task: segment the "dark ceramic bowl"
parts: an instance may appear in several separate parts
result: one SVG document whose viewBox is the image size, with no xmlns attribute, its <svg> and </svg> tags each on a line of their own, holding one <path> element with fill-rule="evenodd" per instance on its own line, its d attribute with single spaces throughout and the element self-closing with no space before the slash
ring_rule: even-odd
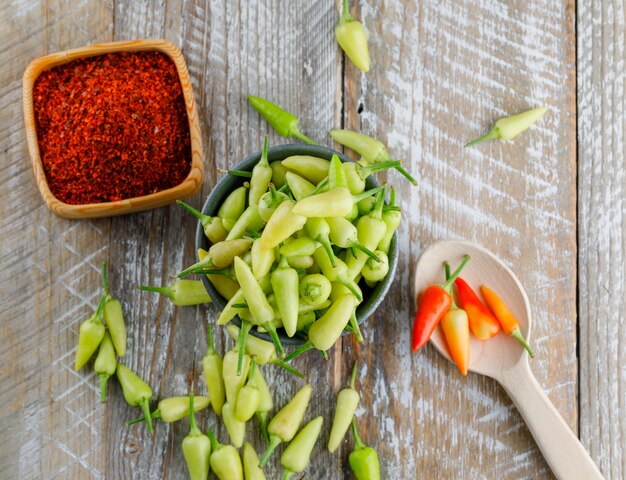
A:
<svg viewBox="0 0 626 480">
<path fill-rule="evenodd" d="M 364 300 L 355 311 L 359 325 L 371 315 L 383 300 L 393 281 L 398 261 L 397 240 L 398 235 L 394 234 L 388 255 L 390 267 L 388 275 L 372 289 L 363 284 L 358 285 L 362 288 Z M 340 153 L 326 147 L 300 144 L 290 144 L 269 148 L 268 157 L 270 162 L 282 160 L 293 155 L 311 155 L 330 160 L 335 153 L 343 162 L 353 161 Z M 228 195 L 236 188 L 240 187 L 247 179 L 230 175 L 225 175 L 212 190 L 202 208 L 203 213 L 214 217 Z M 218 309 L 223 309 L 227 303 L 226 299 L 222 297 L 203 274 L 202 280 L 213 302 Z M 239 170 L 251 171 L 254 166 L 260 160 L 261 152 L 259 151 L 247 157 L 233 168 Z M 202 225 L 199 221 L 196 236 L 196 250 L 200 248 L 208 250 L 210 243 L 204 233 Z M 278 331 L 281 342 L 285 345 L 301 345 L 305 340 L 299 336 L 289 337 L 280 328 Z M 366 181 L 366 189 L 374 188 L 379 185 L 371 175 Z M 250 333 L 267 341 L 271 341 L 270 336 L 252 329 Z M 240 327 L 240 319 L 236 316 L 232 322 Z"/>
</svg>

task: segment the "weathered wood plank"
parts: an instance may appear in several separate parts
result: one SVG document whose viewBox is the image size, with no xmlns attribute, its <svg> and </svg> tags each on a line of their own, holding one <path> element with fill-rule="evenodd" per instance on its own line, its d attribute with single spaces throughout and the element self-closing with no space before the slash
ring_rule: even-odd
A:
<svg viewBox="0 0 626 480">
<path fill-rule="evenodd" d="M 583 444 L 589 449 L 606 478 L 623 478 L 626 473 L 626 396 L 622 393 L 626 382 L 625 358 L 626 326 L 623 313 L 626 303 L 626 292 L 624 288 L 626 236 L 624 229 L 624 198 L 626 194 L 624 116 L 624 63 L 626 58 L 624 28 L 625 7 L 623 1 L 608 1 L 578 2 L 578 89 L 579 148 L 578 183 L 579 207 L 579 243 L 580 433 Z"/>
<path fill-rule="evenodd" d="M 73 372 L 73 361 L 79 323 L 97 303 L 99 286 L 98 271 L 100 261 L 106 257 L 109 220 L 72 222 L 55 217 L 44 206 L 36 186 L 27 152 L 21 118 L 21 77 L 28 63 L 33 59 L 51 52 L 111 39 L 112 9 L 109 2 L 20 2 L 4 2 L 0 10 L 1 32 L 4 47 L 0 54 L 1 102 L 2 153 L 0 219 L 3 239 L 1 285 L 3 300 L 0 313 L 3 343 L 0 352 L 3 379 L 1 397 L 10 407 L 2 411 L 1 462 L 5 478 L 103 478 L 105 456 L 100 454 L 108 442 L 99 433 L 104 423 L 105 407 L 101 405 L 95 393 L 96 384 L 94 374 Z"/>
<path fill-rule="evenodd" d="M 407 220 L 400 229 L 401 263 L 392 293 L 366 330 L 367 342 L 359 348 L 368 368 L 361 377 L 365 400 L 359 422 L 367 429 L 366 440 L 378 446 L 387 478 L 514 478 L 546 478 L 552 476 L 523 423 L 504 391 L 491 380 L 471 375 L 465 379 L 430 347 L 414 355 L 409 354 L 410 317 L 414 313 L 412 267 L 417 255 L 434 240 L 464 237 L 489 247 L 516 271 L 530 295 L 534 321 L 533 343 L 538 352 L 532 369 L 567 422 L 576 429 L 576 397 L 575 192 L 574 15 L 573 2 L 506 3 L 442 1 L 403 2 L 360 1 L 360 15 L 370 35 L 372 71 L 364 76 L 348 63 L 345 82 L 345 126 L 379 137 L 396 157 L 403 159 L 420 180 L 420 187 L 412 188 L 394 173 L 388 177 L 397 186 Z M 513 143 L 489 143 L 467 150 L 462 144 L 487 131 L 496 118 L 542 104 L 550 104 L 550 113 L 541 124 Z"/>
</svg>

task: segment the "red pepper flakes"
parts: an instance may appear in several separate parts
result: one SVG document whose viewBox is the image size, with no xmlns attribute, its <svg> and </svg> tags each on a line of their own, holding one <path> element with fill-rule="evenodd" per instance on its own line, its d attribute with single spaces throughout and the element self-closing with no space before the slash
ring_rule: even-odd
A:
<svg viewBox="0 0 626 480">
<path fill-rule="evenodd" d="M 178 185 L 188 176 L 191 166 L 191 151 L 188 119 L 182 90 L 174 63 L 166 55 L 159 52 L 124 53 L 109 54 L 73 61 L 42 73 L 35 82 L 33 94 L 39 149 L 49 186 L 55 197 L 68 204 L 83 204 L 115 201 L 149 194 Z"/>
</svg>

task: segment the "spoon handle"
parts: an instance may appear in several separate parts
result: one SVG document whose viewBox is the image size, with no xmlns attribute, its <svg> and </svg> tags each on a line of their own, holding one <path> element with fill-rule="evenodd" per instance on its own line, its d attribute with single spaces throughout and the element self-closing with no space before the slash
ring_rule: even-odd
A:
<svg viewBox="0 0 626 480">
<path fill-rule="evenodd" d="M 604 478 L 588 453 L 553 405 L 537 381 L 529 366 L 528 361 L 525 357 L 515 367 L 502 373 L 498 380 L 507 392 L 517 407 L 555 476 L 561 480 L 600 480 Z"/>
</svg>

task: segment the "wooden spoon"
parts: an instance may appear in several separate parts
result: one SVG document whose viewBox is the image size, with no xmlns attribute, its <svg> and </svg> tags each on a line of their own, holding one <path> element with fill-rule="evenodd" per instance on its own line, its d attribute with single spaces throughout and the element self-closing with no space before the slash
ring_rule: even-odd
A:
<svg viewBox="0 0 626 480">
<path fill-rule="evenodd" d="M 582 479 L 587 480 L 603 478 L 599 470 L 576 436 L 570 429 L 548 398 L 534 376 L 529 365 L 529 356 L 518 341 L 501 332 L 489 341 L 480 341 L 472 337 L 469 371 L 493 378 L 503 386 L 519 410 L 529 429 L 556 477 L 565 480 Z M 443 263 L 447 259 L 453 271 L 465 255 L 471 255 L 471 260 L 464 269 L 461 275 L 478 294 L 480 285 L 486 284 L 495 290 L 519 321 L 520 327 L 526 339 L 530 340 L 531 328 L 531 317 L 528 297 L 515 274 L 493 254 L 480 246 L 464 241 L 441 241 L 431 246 L 423 252 L 417 264 L 415 286 L 416 292 L 422 292 L 429 284 L 445 282 Z M 430 340 L 443 356 L 451 361 L 442 331 L 437 327 Z M 534 351 L 538 355 L 550 355 L 550 352 Z"/>
</svg>

